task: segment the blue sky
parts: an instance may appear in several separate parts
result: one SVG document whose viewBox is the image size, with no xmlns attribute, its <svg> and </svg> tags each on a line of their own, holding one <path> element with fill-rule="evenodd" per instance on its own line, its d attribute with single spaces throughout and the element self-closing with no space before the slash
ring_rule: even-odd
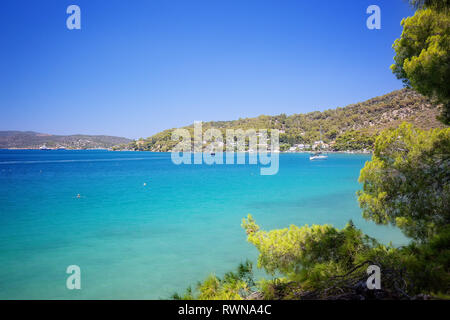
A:
<svg viewBox="0 0 450 320">
<path fill-rule="evenodd" d="M 136 138 L 149 136 L 164 129 L 187 125 L 196 120 L 230 120 L 261 115 L 290 114 L 329 109 L 365 100 L 401 88 L 401 82 L 394 77 L 389 68 L 393 61 L 392 42 L 401 35 L 401 18 L 414 14 L 404 0 L 305 1 L 299 0 L 148 0 L 144 1 L 84 0 L 38 0 L 34 1 L 2 0 L 0 7 L 0 109 L 0 130 L 28 130 L 56 134 L 105 134 Z M 81 7 L 81 30 L 67 30 L 66 25 L 66 9 L 72 3 Z M 381 30 L 369 30 L 366 26 L 366 9 L 371 3 L 381 7 Z"/>
</svg>

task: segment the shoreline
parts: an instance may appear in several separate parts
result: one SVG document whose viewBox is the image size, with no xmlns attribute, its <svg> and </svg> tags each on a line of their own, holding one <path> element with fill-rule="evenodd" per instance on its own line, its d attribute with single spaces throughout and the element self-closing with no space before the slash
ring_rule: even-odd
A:
<svg viewBox="0 0 450 320">
<path fill-rule="evenodd" d="M 95 148 L 79 149 L 61 148 L 56 148 L 54 149 L 50 148 L 46 149 L 34 148 L 0 148 L 0 150 L 21 150 L 40 151 L 61 151 L 65 150 L 69 151 L 80 150 L 98 150 L 113 151 L 107 148 Z M 129 151 L 131 151 L 130 149 Z"/>
<path fill-rule="evenodd" d="M 114 150 L 106 148 L 82 149 L 45 149 L 45 150 L 37 148 L 0 148 L 0 150 L 19 150 L 42 151 L 96 151 L 98 150 L 116 152 L 143 152 L 166 153 L 171 153 L 171 151 L 167 151 L 163 152 L 162 151 L 140 150 Z M 328 154 L 373 154 L 372 150 L 365 151 L 361 150 L 349 150 L 345 151 L 322 151 L 323 153 Z M 283 152 L 275 152 L 281 154 L 308 154 L 316 152 L 314 151 L 287 151 Z M 243 153 L 249 153 L 247 150 Z M 252 153 L 257 153 L 256 151 Z M 204 153 L 206 152 L 201 152 Z M 270 153 L 272 152 L 267 152 Z"/>
</svg>

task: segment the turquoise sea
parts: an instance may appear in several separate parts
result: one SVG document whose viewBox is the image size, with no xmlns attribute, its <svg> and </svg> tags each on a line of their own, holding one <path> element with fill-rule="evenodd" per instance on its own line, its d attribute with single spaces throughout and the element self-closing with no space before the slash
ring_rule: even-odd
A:
<svg viewBox="0 0 450 320">
<path fill-rule="evenodd" d="M 355 193 L 360 187 L 357 181 L 360 169 L 371 156 L 365 155 L 331 154 L 327 161 L 309 161 L 307 154 L 281 154 L 279 173 L 273 176 L 261 176 L 258 165 L 176 165 L 171 162 L 169 153 L 144 152 L 0 150 L 0 299 L 149 299 L 168 298 L 174 291 L 180 291 L 213 273 L 220 275 L 235 268 L 239 262 L 249 258 L 256 261 L 257 250 L 246 242 L 245 232 L 240 228 L 241 220 L 250 212 L 263 229 L 284 228 L 290 225 L 319 224 L 329 223 L 341 228 L 351 219 L 368 234 L 386 243 L 391 241 L 396 245 L 405 244 L 406 240 L 397 229 L 365 221 L 358 206 Z M 67 290 L 66 285 L 66 267 L 77 264 L 81 269 L 81 290 Z"/>
</svg>

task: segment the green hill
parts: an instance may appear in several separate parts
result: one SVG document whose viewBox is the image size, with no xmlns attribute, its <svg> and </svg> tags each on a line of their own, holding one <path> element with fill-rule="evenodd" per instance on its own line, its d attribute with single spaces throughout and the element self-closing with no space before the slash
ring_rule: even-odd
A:
<svg viewBox="0 0 450 320">
<path fill-rule="evenodd" d="M 405 88 L 367 101 L 321 112 L 317 111 L 304 114 L 295 114 L 288 116 L 284 114 L 273 116 L 264 115 L 254 118 L 248 118 L 231 121 L 213 121 L 203 123 L 203 130 L 213 127 L 219 129 L 224 134 L 226 129 L 280 129 L 280 147 L 281 152 L 296 144 L 311 144 L 320 138 L 320 128 L 322 128 L 322 140 L 329 145 L 329 150 L 353 150 L 370 149 L 373 144 L 374 137 L 380 130 L 391 127 L 396 127 L 403 121 L 410 122 L 422 129 L 435 128 L 444 126 L 435 118 L 440 112 L 440 108 L 432 103 L 425 97 L 412 90 Z M 177 142 L 171 140 L 171 134 L 174 129 L 168 129 L 145 139 L 140 139 L 131 143 L 129 147 L 135 150 L 162 151 L 170 151 Z M 193 124 L 184 128 L 193 131 Z"/>
<path fill-rule="evenodd" d="M 17 149 L 38 149 L 43 146 L 50 148 L 82 149 L 101 148 L 110 148 L 117 145 L 124 144 L 129 144 L 132 140 L 126 138 L 110 136 L 98 135 L 56 135 L 46 134 L 29 131 L 0 131 L 0 149 L 16 148 Z"/>
</svg>

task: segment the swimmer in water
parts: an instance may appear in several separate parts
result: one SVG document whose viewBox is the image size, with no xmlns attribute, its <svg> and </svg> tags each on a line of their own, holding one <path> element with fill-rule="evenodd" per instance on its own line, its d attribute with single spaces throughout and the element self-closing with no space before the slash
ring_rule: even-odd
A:
<svg viewBox="0 0 450 320">
<path fill-rule="evenodd" d="M 146 186 L 148 184 L 144 182 L 143 185 L 144 186 Z"/>
<path fill-rule="evenodd" d="M 81 198 L 81 195 L 79 194 L 77 194 L 77 198 Z"/>
</svg>

